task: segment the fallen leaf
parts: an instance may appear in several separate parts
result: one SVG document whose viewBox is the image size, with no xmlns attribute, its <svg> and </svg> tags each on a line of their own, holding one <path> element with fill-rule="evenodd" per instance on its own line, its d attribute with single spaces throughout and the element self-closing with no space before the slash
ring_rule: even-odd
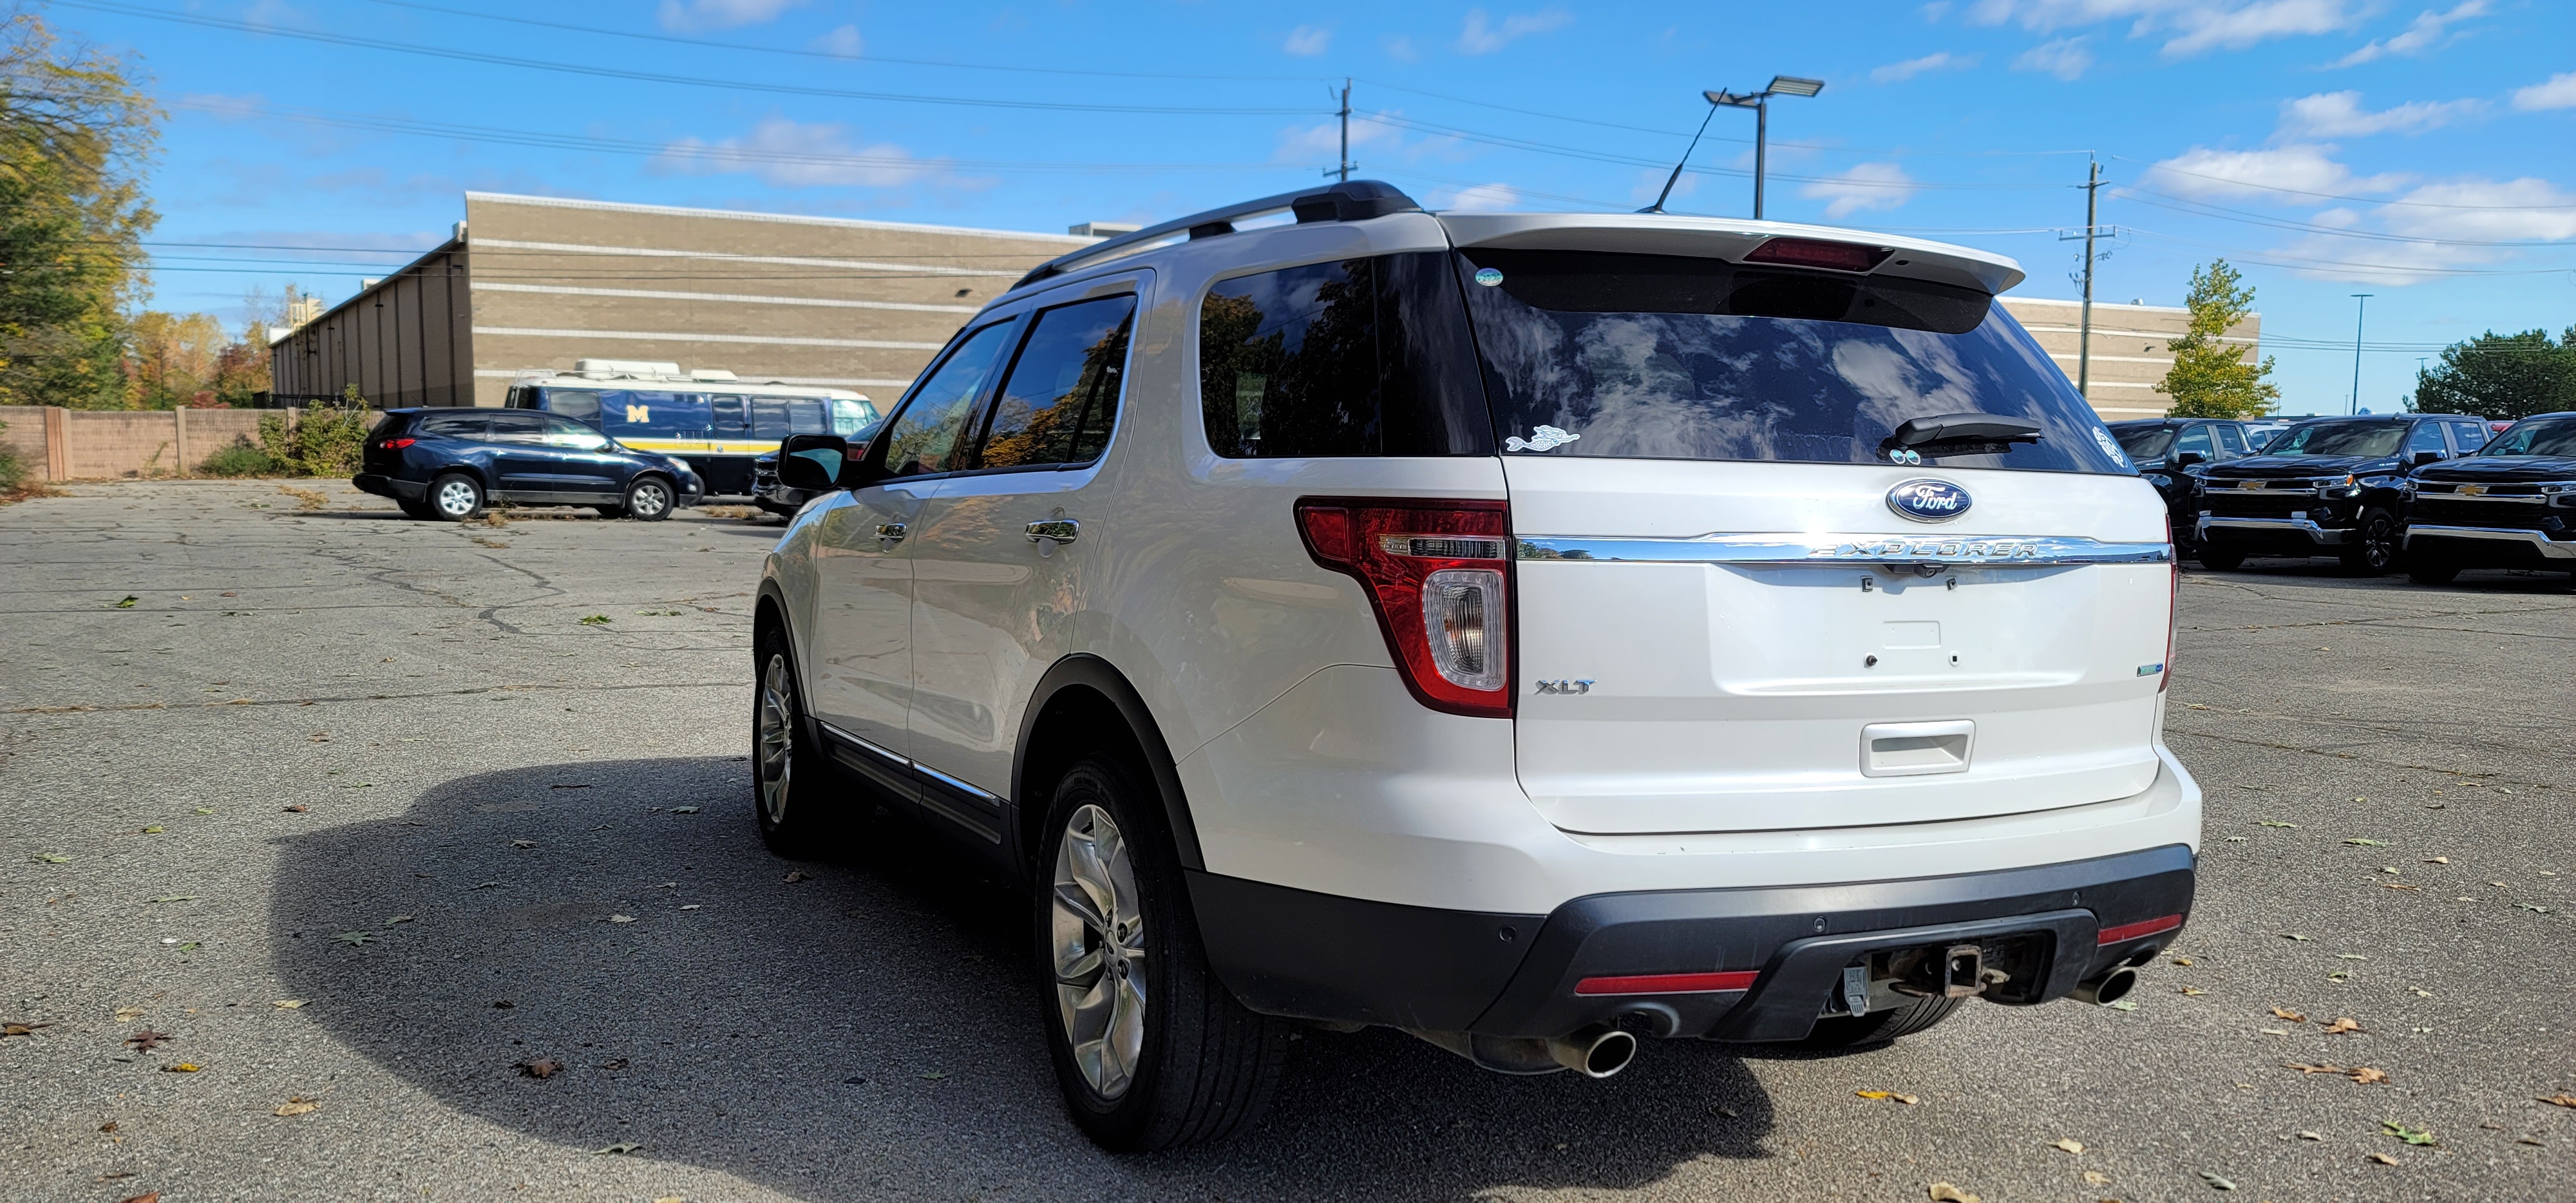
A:
<svg viewBox="0 0 2576 1203">
<path fill-rule="evenodd" d="M 2380 1164 L 2393 1166 L 2400 1164 L 2399 1159 L 2384 1153 L 2374 1152 L 2366 1155 L 2366 1159 Z"/>
<path fill-rule="evenodd" d="M 621 1155 L 630 1154 L 639 1150 L 643 1147 L 639 1144 L 631 1143 L 616 1143 L 594 1151 L 592 1155 Z"/>
<path fill-rule="evenodd" d="M 2319 1142 L 2325 1141 L 2325 1137 L 2317 1132 L 2303 1130 L 2296 1133 L 2297 1137 L 2304 1140 Z"/>
<path fill-rule="evenodd" d="M 2538 1139 L 2527 1137 L 2517 1137 L 2515 1143 L 2534 1146 L 2543 1146 L 2544 1142 Z"/>
<path fill-rule="evenodd" d="M 55 853 L 40 853 L 32 856 L 31 861 L 35 863 L 54 864 L 69 864 L 69 858 L 61 854 Z"/>
<path fill-rule="evenodd" d="M 2052 1147 L 2059 1149 L 2071 1154 L 2080 1154 L 2084 1152 L 2085 1147 L 2081 1142 L 2068 1138 L 2062 1138 L 2052 1142 Z"/>
<path fill-rule="evenodd" d="M 2288 822 L 2276 821 L 2263 821 L 2258 825 L 2266 827 L 2295 829 L 2297 824 Z"/>
<path fill-rule="evenodd" d="M 2138 1003 L 2132 999 L 2124 998 L 2104 1005 L 2108 1008 L 2125 1012 L 2135 1011 L 2138 1007 Z"/>
<path fill-rule="evenodd" d="M 132 1046 L 139 1051 L 151 1051 L 161 1043 L 174 1039 L 174 1034 L 156 1031 L 147 1027 L 126 1038 L 125 1043 Z"/>
<path fill-rule="evenodd" d="M 678 908 L 680 911 L 691 911 L 701 909 L 701 904 L 685 904 Z"/>
<path fill-rule="evenodd" d="M 2200 1171 L 2199 1175 L 2202 1179 L 2211 1189 L 2219 1191 L 2232 1191 L 2237 1189 L 2235 1184 L 2227 1178 L 2210 1171 Z"/>
<path fill-rule="evenodd" d="M 2365 1067 L 2357 1067 L 2350 1072 L 2351 1079 L 2358 1084 L 2374 1084 L 2385 1083 L 2389 1076 L 2382 1070 Z"/>
<path fill-rule="evenodd" d="M 1901 1093 L 1893 1093 L 1889 1096 L 1893 1102 L 1908 1106 L 1913 1106 L 1919 1104 L 1919 1097 Z"/>
<path fill-rule="evenodd" d="M 2381 884 L 2386 888 L 2394 890 L 2409 891 L 2420 890 L 2417 885 L 2391 882 Z"/>
<path fill-rule="evenodd" d="M 162 1072 L 193 1073 L 201 1071 L 202 1066 L 189 1062 L 181 1062 L 173 1064 L 162 1066 Z"/>
<path fill-rule="evenodd" d="M 531 849 L 538 846 L 536 841 L 521 839 L 515 839 L 511 841 L 511 847 L 519 849 Z"/>
<path fill-rule="evenodd" d="M 2108 1175 L 2099 1171 L 2084 1171 L 2083 1180 L 2089 1185 L 2098 1186 L 2107 1185 L 2111 1180 Z"/>
<path fill-rule="evenodd" d="M 35 1030 L 51 1026 L 51 1023 L 19 1022 L 0 1023 L 0 1037 L 15 1036 L 31 1036 Z"/>
<path fill-rule="evenodd" d="M 2200 996 L 2205 995 L 2208 991 L 2195 987 L 2186 985 L 2179 987 L 2179 992 L 2186 996 Z"/>
<path fill-rule="evenodd" d="M 2516 903 L 2517 908 L 2544 914 L 2552 912 L 2553 908 L 2545 906 L 2527 903 Z"/>
<path fill-rule="evenodd" d="M 2282 937 L 2293 941 L 2306 942 L 2312 939 L 2307 935 L 2295 933 L 2281 933 Z"/>
<path fill-rule="evenodd" d="M 131 1197 L 120 1202 L 122 1203 L 159 1203 L 160 1195 L 156 1190 L 140 1195 Z M 129 1174 L 120 1176 L 133 1176 Z"/>
<path fill-rule="evenodd" d="M 2356 1020 L 2349 1017 L 2338 1017 L 2322 1029 L 2322 1034 L 2338 1034 L 2365 1031 Z"/>
<path fill-rule="evenodd" d="M 2343 953 L 2345 954 L 2336 954 L 2337 959 L 2363 961 L 2370 959 L 2364 954 Z"/>
<path fill-rule="evenodd" d="M 2552 1096 L 2540 1096 L 2535 1099 L 2544 1103 L 2567 1108 L 2576 1108 L 2576 1095 L 2562 1093 Z"/>
<path fill-rule="evenodd" d="M 139 599 L 133 595 L 126 595 L 116 602 L 112 604 L 112 608 L 125 609 L 131 609 L 136 605 Z"/>
<path fill-rule="evenodd" d="M 282 807 L 282 811 L 288 813 L 308 813 L 308 807 L 300 804 Z"/>
<path fill-rule="evenodd" d="M 2382 1120 L 2382 1125 L 2387 1134 L 2398 1138 L 2410 1145 L 2421 1146 L 2437 1144 L 2435 1136 L 2428 1130 L 2413 1129 L 2396 1121 Z"/>
<path fill-rule="evenodd" d="M 630 1062 L 625 1058 L 616 1058 L 600 1064 L 596 1068 L 611 1071 L 622 1071 L 628 1068 Z"/>
<path fill-rule="evenodd" d="M 117 1129 L 118 1125 L 118 1121 L 108 1121 L 100 1126 L 98 1130 L 102 1133 L 106 1133 L 113 1134 Z M 129 1173 L 121 1175 L 111 1175 L 111 1177 L 120 1176 L 133 1176 Z"/>
<path fill-rule="evenodd" d="M 579 620 L 584 625 L 609 625 L 612 621 L 608 616 L 597 614 L 586 616 Z"/>
<path fill-rule="evenodd" d="M 1967 1192 L 1949 1182 L 1935 1182 L 1928 1187 L 1928 1199 L 1933 1203 L 1982 1203 L 1981 1197 Z"/>
<path fill-rule="evenodd" d="M 2285 1036 L 2289 1034 L 2288 1030 L 2276 1028 L 2261 1028 L 2257 1030 L 2261 1034 L 2280 1036 Z"/>
<path fill-rule="evenodd" d="M 2296 1070 L 2306 1074 L 2344 1074 L 2350 1072 L 2344 1067 L 2328 1063 L 2315 1064 L 2297 1063 L 2285 1063 L 2284 1067 Z"/>
<path fill-rule="evenodd" d="M 537 1058 L 518 1062 L 513 1066 L 521 1075 L 542 1079 L 549 1078 L 564 1068 L 563 1063 L 552 1058 Z"/>
<path fill-rule="evenodd" d="M 289 1010 L 298 1009 L 306 1005 L 307 1000 L 298 999 L 274 1000 L 271 1005 L 276 1008 Z"/>
<path fill-rule="evenodd" d="M 2177 966 L 2189 967 L 2195 964 L 2191 958 L 2182 956 L 2173 957 L 2171 963 Z"/>
<path fill-rule="evenodd" d="M 2368 846 L 2374 847 L 2387 846 L 2385 842 L 2366 838 L 2349 838 L 2342 841 L 2345 845 Z"/>
<path fill-rule="evenodd" d="M 492 1005 L 494 1009 L 502 1009 L 504 1010 L 515 1009 L 515 1004 L 512 1000 L 496 1000 Z"/>
<path fill-rule="evenodd" d="M 2302 1023 L 2307 1022 L 2307 1017 L 2301 1013 L 2275 1006 L 2271 1009 L 2271 1013 L 2277 1018 L 2294 1023 Z"/>
<path fill-rule="evenodd" d="M 791 871 L 782 879 L 787 883 L 793 883 L 810 880 L 810 875 L 800 871 Z"/>
<path fill-rule="evenodd" d="M 351 931 L 337 934 L 335 941 L 352 946 L 362 945 L 379 941 L 369 933 L 360 931 Z"/>
<path fill-rule="evenodd" d="M 414 917 L 410 915 L 398 915 L 389 918 L 384 922 L 388 925 L 410 923 L 415 921 Z"/>
<path fill-rule="evenodd" d="M 2450 863 L 2448 856 L 2435 856 L 2437 857 L 2425 858 L 2421 863 L 2446 865 Z"/>
<path fill-rule="evenodd" d="M 1872 1100 L 1885 1100 L 1891 1097 L 1891 1092 L 1884 1090 L 1855 1090 L 1855 1095 L 1860 1098 Z"/>
<path fill-rule="evenodd" d="M 272 1114 L 282 1117 L 291 1117 L 310 1113 L 318 1109 L 318 1103 L 298 1096 L 276 1108 Z"/>
<path fill-rule="evenodd" d="M 178 896 L 171 896 L 157 897 L 147 901 L 151 904 L 163 904 L 197 900 L 198 896 L 182 895 Z"/>
<path fill-rule="evenodd" d="M 674 807 L 670 808 L 669 813 L 674 814 L 693 814 L 700 813 L 701 808 L 696 806 L 687 806 L 685 807 Z"/>
<path fill-rule="evenodd" d="M 160 826 L 147 826 L 141 829 L 141 834 L 159 834 L 164 832 L 164 828 Z"/>
<path fill-rule="evenodd" d="M 2327 979 L 2331 981 L 2341 982 L 2349 979 L 2351 975 L 2346 971 L 2337 971 L 2328 974 Z"/>
<path fill-rule="evenodd" d="M 146 1013 L 142 1008 L 127 1007 L 119 1009 L 113 1013 L 113 1018 L 120 1023 L 132 1022 L 143 1017 Z"/>
<path fill-rule="evenodd" d="M 613 924 L 622 924 L 636 922 L 635 916 L 620 914 L 613 914 L 607 917 L 606 921 Z"/>
</svg>

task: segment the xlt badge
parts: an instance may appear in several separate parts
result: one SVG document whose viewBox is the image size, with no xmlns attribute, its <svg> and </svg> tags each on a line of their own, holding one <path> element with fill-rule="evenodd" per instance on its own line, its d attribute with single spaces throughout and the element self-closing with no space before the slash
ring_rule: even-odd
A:
<svg viewBox="0 0 2576 1203">
<path fill-rule="evenodd" d="M 1536 690 L 1537 694 L 1572 695 L 1587 694 L 1595 683 L 1593 679 L 1536 680 Z"/>
</svg>

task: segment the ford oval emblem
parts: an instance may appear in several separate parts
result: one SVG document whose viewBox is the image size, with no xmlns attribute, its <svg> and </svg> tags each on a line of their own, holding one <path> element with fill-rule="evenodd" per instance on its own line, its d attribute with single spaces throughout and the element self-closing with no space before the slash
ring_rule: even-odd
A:
<svg viewBox="0 0 2576 1203">
<path fill-rule="evenodd" d="M 1897 484 L 1887 493 L 1887 504 L 1892 511 L 1907 519 L 1923 522 L 1941 522 L 1956 519 L 1971 509 L 1972 501 L 1965 489 L 1945 481 L 1933 479 L 1914 479 Z"/>
</svg>

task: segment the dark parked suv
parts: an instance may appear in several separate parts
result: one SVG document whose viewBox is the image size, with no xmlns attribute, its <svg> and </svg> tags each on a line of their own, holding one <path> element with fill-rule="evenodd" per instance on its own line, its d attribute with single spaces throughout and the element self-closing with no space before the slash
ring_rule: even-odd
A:
<svg viewBox="0 0 2576 1203">
<path fill-rule="evenodd" d="M 2165 501 L 2175 538 L 2186 554 L 2192 548 L 2200 476 L 2208 464 L 2237 460 L 2251 454 L 2255 440 L 2245 431 L 2243 423 L 2232 420 L 2184 418 L 2164 418 L 2111 423 L 2108 428 L 2132 463 Z"/>
<path fill-rule="evenodd" d="M 2550 568 L 2576 572 L 2576 412 L 2538 415 L 2516 423 L 2474 455 L 2417 470 L 2404 484 L 2407 494 L 2405 543 L 2411 580 L 2436 585 L 2450 580 L 2464 568 L 2513 567 Z"/>
<path fill-rule="evenodd" d="M 488 501 L 594 506 L 603 514 L 658 522 L 679 507 L 697 504 L 705 487 L 685 459 L 634 451 L 583 424 L 548 413 L 475 407 L 391 409 L 368 436 L 355 486 L 392 499 L 412 518 L 460 521 L 480 514 Z"/>
<path fill-rule="evenodd" d="M 2305 421 L 2273 437 L 2261 454 L 2208 468 L 2200 477 L 2200 504 L 2195 529 L 2196 556 L 2203 565 L 2218 570 L 2236 569 L 2249 556 L 2335 556 L 2352 570 L 2382 574 L 2395 567 L 2401 550 L 2402 483 L 2409 469 L 2473 451 L 2486 439 L 2483 420 L 2459 415 L 2395 415 L 2321 418 Z"/>
</svg>

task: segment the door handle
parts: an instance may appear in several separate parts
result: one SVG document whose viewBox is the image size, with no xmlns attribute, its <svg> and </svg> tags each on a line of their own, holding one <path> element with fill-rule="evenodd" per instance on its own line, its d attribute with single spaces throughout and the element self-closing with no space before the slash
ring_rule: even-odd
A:
<svg viewBox="0 0 2576 1203">
<path fill-rule="evenodd" d="M 898 542 L 905 538 L 908 528 L 907 524 L 899 522 L 881 523 L 876 528 L 876 535 L 882 542 Z"/>
<path fill-rule="evenodd" d="M 1027 539 L 1031 542 L 1051 541 L 1059 546 L 1077 541 L 1080 523 L 1073 519 L 1055 518 L 1047 520 L 1030 522 L 1024 528 Z"/>
</svg>

